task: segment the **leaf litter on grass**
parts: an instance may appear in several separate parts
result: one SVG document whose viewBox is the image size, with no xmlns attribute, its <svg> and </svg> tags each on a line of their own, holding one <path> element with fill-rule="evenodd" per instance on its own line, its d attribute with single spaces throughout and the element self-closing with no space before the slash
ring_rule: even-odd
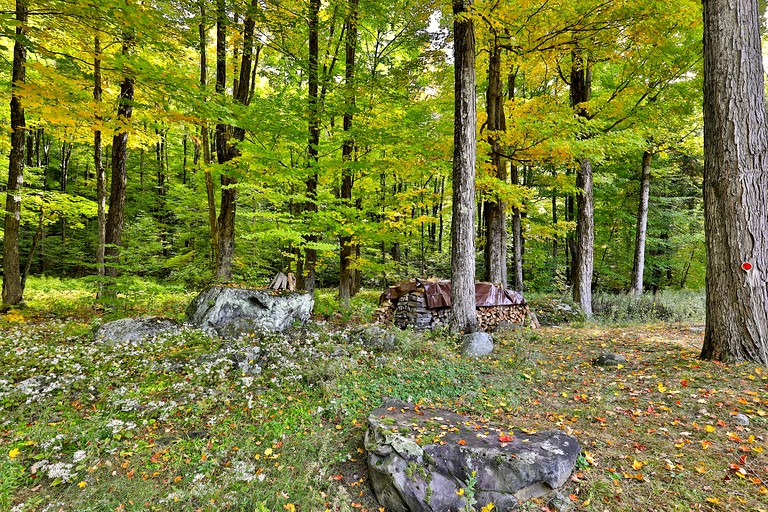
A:
<svg viewBox="0 0 768 512">
<path fill-rule="evenodd" d="M 319 325 L 290 340 L 284 336 L 244 339 L 227 345 L 186 331 L 177 337 L 119 348 L 93 345 L 88 336 L 89 325 L 55 319 L 27 321 L 15 317 L 4 323 L 0 341 L 1 468 L 16 477 L 3 480 L 0 497 L 17 511 L 46 510 L 52 503 L 65 510 L 371 510 L 378 509 L 367 479 L 362 439 L 368 412 L 379 404 L 383 395 L 450 408 L 504 425 L 504 432 L 561 429 L 578 437 L 584 449 L 577 470 L 562 493 L 580 510 L 760 510 L 768 508 L 766 437 L 768 401 L 768 370 L 748 364 L 727 365 L 697 360 L 702 335 L 686 328 L 661 325 L 626 328 L 541 329 L 498 336 L 495 353 L 479 361 L 466 360 L 439 334 L 418 337 L 419 348 L 381 356 L 351 341 L 347 331 L 327 332 Z M 239 354 L 257 343 L 260 373 L 245 375 L 236 363 Z M 590 364 L 601 353 L 623 354 L 628 362 L 622 367 L 603 369 Z M 546 502 L 524 504 L 523 510 L 545 510 Z M 16 387 L 23 382 L 40 393 L 24 394 Z M 749 425 L 736 424 L 736 413 L 749 417 Z"/>
<path fill-rule="evenodd" d="M 544 355 L 529 369 L 532 375 L 529 403 L 515 411 L 497 410 L 504 422 L 526 424 L 536 429 L 561 428 L 576 436 L 590 457 L 568 487 L 584 510 L 768 510 L 768 458 L 765 454 L 768 398 L 768 377 L 764 368 L 747 363 L 731 365 L 698 360 L 702 335 L 685 327 L 654 325 L 630 328 L 547 329 L 539 333 L 539 353 Z M 623 354 L 627 360 L 625 367 L 603 368 L 591 365 L 591 359 L 602 353 Z M 751 418 L 748 426 L 740 425 L 734 420 L 738 413 Z"/>
</svg>

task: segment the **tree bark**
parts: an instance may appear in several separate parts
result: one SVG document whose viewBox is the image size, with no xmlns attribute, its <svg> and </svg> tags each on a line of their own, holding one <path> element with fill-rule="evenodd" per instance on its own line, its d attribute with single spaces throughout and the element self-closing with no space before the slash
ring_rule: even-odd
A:
<svg viewBox="0 0 768 512">
<path fill-rule="evenodd" d="M 23 301 L 23 290 L 20 265 L 19 248 L 20 235 L 21 195 L 23 186 L 24 156 L 26 131 L 25 114 L 18 89 L 26 82 L 26 48 L 25 43 L 28 14 L 27 0 L 16 0 L 16 37 L 14 45 L 10 110 L 11 124 L 11 148 L 9 156 L 9 172 L 6 193 L 6 206 L 4 232 L 3 275 L 2 300 L 4 305 L 16 305 Z"/>
<path fill-rule="evenodd" d="M 643 280 L 645 261 L 645 250 L 647 235 L 647 227 L 650 184 L 650 177 L 651 165 L 653 154 L 648 151 L 644 151 L 642 159 L 642 164 L 640 184 L 640 195 L 637 218 L 635 244 L 635 248 L 630 295 L 642 296 L 644 285 Z"/>
<path fill-rule="evenodd" d="M 218 254 L 219 247 L 218 238 L 218 229 L 214 186 L 212 174 L 210 167 L 212 160 L 208 125 L 204 122 L 201 126 L 201 142 L 203 157 L 208 213 L 209 226 L 211 231 L 211 245 L 213 257 L 214 272 L 219 259 Z M 205 89 L 207 82 L 207 32 L 205 24 L 206 14 L 205 7 L 206 3 L 205 0 L 200 0 L 200 22 L 198 27 L 200 51 L 200 84 L 202 89 Z"/>
<path fill-rule="evenodd" d="M 520 208 L 514 207 L 512 210 L 512 224 L 513 246 L 514 270 L 514 289 L 522 294 L 524 286 L 523 263 L 523 250 L 522 217 Z M 511 168 L 511 183 L 514 185 L 520 185 L 518 167 L 513 165 Z"/>
<path fill-rule="evenodd" d="M 340 193 L 341 204 L 345 208 L 351 208 L 351 204 L 354 181 L 353 172 L 351 167 L 355 146 L 355 141 L 351 133 L 356 102 L 355 79 L 358 9 L 359 0 L 349 0 L 348 7 L 345 47 L 345 111 L 343 117 L 343 129 L 345 133 L 345 137 L 342 147 L 342 179 Z M 340 259 L 340 273 L 339 296 L 340 307 L 345 310 L 349 308 L 350 302 L 355 286 L 355 276 L 356 272 L 352 265 L 354 256 L 358 254 L 351 234 L 345 234 L 339 237 Z"/>
<path fill-rule="evenodd" d="M 311 231 L 311 219 L 318 209 L 316 200 L 317 196 L 319 148 L 320 133 L 319 70 L 318 66 L 319 56 L 319 13 L 321 5 L 321 0 L 310 0 L 309 23 L 308 89 L 308 99 L 309 109 L 307 161 L 309 175 L 305 182 L 307 199 L 303 207 L 304 212 L 310 219 L 308 223 Z M 313 246 L 318 240 L 317 235 L 310 232 L 305 237 L 307 244 L 303 251 L 303 257 L 299 255 L 297 283 L 298 288 L 313 294 L 315 287 L 315 270 L 317 258 L 317 252 Z"/>
<path fill-rule="evenodd" d="M 501 48 L 494 42 L 490 52 L 488 76 L 489 83 L 486 95 L 488 142 L 491 147 L 491 165 L 496 178 L 505 183 L 507 179 L 507 170 L 501 156 L 500 132 L 506 131 L 503 88 L 501 77 Z M 492 283 L 499 284 L 506 286 L 508 282 L 507 257 L 506 203 L 498 196 L 486 201 L 485 209 L 486 242 L 485 250 L 486 280 Z"/>
<path fill-rule="evenodd" d="M 768 366 L 768 172 L 768 138 L 760 32 L 760 18 L 757 0 L 704 0 L 704 139 L 705 159 L 704 176 L 705 232 L 708 258 L 706 279 L 707 317 L 702 358 L 729 361 L 747 360 Z"/>
<path fill-rule="evenodd" d="M 111 183 L 108 213 L 105 228 L 105 260 L 111 264 L 104 270 L 107 276 L 116 277 L 118 273 L 116 265 L 118 261 L 124 223 L 127 177 L 126 167 L 128 153 L 127 149 L 128 137 L 128 130 L 123 130 L 113 135 L 111 166 Z M 127 126 L 132 116 L 133 110 L 134 87 L 135 81 L 131 72 L 125 70 L 118 100 L 117 118 Z M 124 35 L 122 50 L 123 55 L 127 55 L 133 45 L 133 35 Z"/>
<path fill-rule="evenodd" d="M 594 205 L 592 167 L 590 159 L 580 158 L 576 174 L 576 186 L 580 190 L 577 200 L 577 218 L 575 248 L 573 256 L 575 263 L 573 277 L 573 300 L 580 305 L 582 311 L 586 317 L 592 317 L 592 283 L 594 259 Z M 571 71 L 571 82 L 570 87 L 571 105 L 580 117 L 587 117 L 587 112 L 582 104 L 590 100 L 591 84 L 591 71 L 588 59 L 578 52 L 573 52 L 573 61 Z"/>
<path fill-rule="evenodd" d="M 102 134 L 100 130 L 94 130 L 94 167 L 96 175 L 97 187 L 98 233 L 98 238 L 96 252 L 96 261 L 99 277 L 98 282 L 97 299 L 103 295 L 103 291 L 105 272 L 105 255 L 106 203 L 106 180 L 102 150 Z M 94 38 L 94 88 L 93 95 L 95 103 L 100 104 L 102 100 L 101 53 L 100 37 L 98 33 Z M 97 122 L 101 120 L 101 116 L 97 114 L 96 118 Z"/>
<path fill-rule="evenodd" d="M 453 329 L 462 332 L 474 332 L 477 327 L 477 319 L 475 297 L 475 175 L 476 153 L 475 42 L 473 21 L 468 12 L 472 0 L 453 0 L 454 26 L 455 104 L 454 133 L 452 237 L 451 262 Z"/>
</svg>

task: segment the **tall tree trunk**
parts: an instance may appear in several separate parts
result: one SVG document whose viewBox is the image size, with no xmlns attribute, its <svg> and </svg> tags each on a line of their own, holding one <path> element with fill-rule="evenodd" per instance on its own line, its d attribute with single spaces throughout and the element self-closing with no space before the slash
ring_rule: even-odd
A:
<svg viewBox="0 0 768 512">
<path fill-rule="evenodd" d="M 506 123 L 504 109 L 504 99 L 501 75 L 501 49 L 494 39 L 489 58 L 488 83 L 486 98 L 488 141 L 491 147 L 491 165 L 496 178 L 505 183 L 507 179 L 507 172 L 506 165 L 501 156 L 500 132 L 506 131 Z M 490 200 L 486 200 L 485 209 L 486 243 L 485 250 L 486 281 L 506 286 L 508 282 L 507 255 L 506 204 L 501 198 L 492 196 Z"/>
<path fill-rule="evenodd" d="M 577 201 L 576 250 L 573 255 L 575 262 L 573 277 L 573 300 L 578 303 L 586 317 L 592 317 L 592 282 L 594 261 L 594 205 L 592 167 L 590 159 L 580 158 L 576 172 L 576 185 L 579 190 Z M 591 89 L 591 70 L 588 58 L 575 51 L 573 55 L 570 90 L 571 98 L 571 105 L 579 116 L 586 117 L 587 113 L 582 104 L 589 101 Z"/>
<path fill-rule="evenodd" d="M 105 268 L 104 264 L 105 256 L 106 201 L 106 179 L 102 151 L 102 134 L 100 130 L 94 130 L 94 166 L 96 175 L 97 187 L 98 231 L 98 238 L 96 252 L 96 261 L 99 277 L 98 282 L 97 299 L 103 295 L 103 289 L 105 273 Z M 98 33 L 94 38 L 94 87 L 93 96 L 98 109 L 102 99 L 101 57 L 102 59 L 100 37 Z M 97 114 L 96 118 L 97 122 L 101 120 L 101 116 Z"/>
<path fill-rule="evenodd" d="M 354 112 L 356 104 L 355 77 L 355 72 L 357 37 L 358 0 L 349 0 L 348 5 L 345 50 L 345 111 L 343 117 L 343 129 L 346 135 L 342 147 L 342 160 L 343 164 L 340 196 L 342 207 L 351 208 L 353 185 L 353 172 L 351 167 L 355 146 L 355 140 L 351 134 Z M 351 234 L 346 234 L 339 237 L 340 255 L 340 271 L 339 300 L 341 308 L 345 310 L 349 308 L 350 300 L 355 287 L 355 270 L 352 266 L 353 257 L 357 254 Z"/>
<path fill-rule="evenodd" d="M 520 208 L 514 207 L 512 213 L 513 254 L 514 256 L 514 289 L 519 292 L 523 292 L 524 285 L 523 266 L 523 256 L 524 244 L 522 232 L 522 217 Z M 513 165 L 511 169 L 511 181 L 513 185 L 519 185 L 520 183 L 518 167 Z"/>
<path fill-rule="evenodd" d="M 201 144 L 202 148 L 208 209 L 209 226 L 211 231 L 211 243 L 213 259 L 214 271 L 219 259 L 218 254 L 218 229 L 214 186 L 212 174 L 210 167 L 212 161 L 211 150 L 211 145 L 209 139 L 209 130 L 207 125 L 204 121 L 201 126 Z M 200 11 L 201 19 L 198 28 L 199 34 L 200 56 L 200 84 L 202 89 L 205 89 L 207 82 L 207 32 L 205 24 L 206 14 L 205 8 L 206 0 L 200 0 Z"/>
<path fill-rule="evenodd" d="M 476 154 L 475 41 L 473 19 L 467 15 L 471 0 L 453 0 L 454 26 L 455 104 L 454 135 L 452 240 L 451 263 L 453 329 L 462 332 L 474 332 L 477 327 L 477 320 L 475 296 L 475 231 L 474 227 L 475 207 L 475 172 Z"/>
<path fill-rule="evenodd" d="M 321 0 L 310 0 L 309 23 L 308 91 L 309 116 L 308 129 L 308 156 L 307 163 L 309 170 L 309 175 L 306 181 L 306 194 L 308 199 L 304 205 L 303 209 L 308 218 L 309 229 L 311 230 L 312 218 L 317 211 L 317 202 L 318 170 L 320 130 L 319 73 L 318 63 L 319 59 L 319 13 L 321 4 Z M 304 255 L 299 257 L 297 287 L 313 294 L 315 286 L 315 270 L 317 258 L 317 252 L 313 246 L 318 240 L 317 234 L 310 233 L 304 237 L 308 245 L 304 249 Z"/>
<path fill-rule="evenodd" d="M 232 263 L 234 256 L 236 208 L 237 202 L 237 177 L 224 171 L 221 176 L 221 201 L 217 223 L 218 239 L 218 258 L 216 268 L 216 276 L 218 281 L 230 281 L 232 277 Z M 249 97 L 255 24 L 253 14 L 258 5 L 257 0 L 252 0 L 251 6 L 245 18 L 243 36 L 243 51 L 239 68 L 239 74 L 233 85 L 233 99 L 243 105 L 248 105 Z M 225 0 L 217 0 L 217 76 L 216 89 L 220 94 L 224 93 L 226 86 L 226 37 L 227 23 L 225 5 Z M 243 142 L 246 133 L 243 128 L 219 124 L 216 128 L 217 153 L 219 164 L 223 164 L 241 156 L 237 146 L 230 143 L 230 134 L 235 141 Z"/>
<path fill-rule="evenodd" d="M 559 242 L 557 232 L 558 227 L 557 198 L 557 190 L 553 187 L 551 200 L 552 218 L 553 237 L 552 238 L 552 282 L 556 284 L 558 276 L 558 248 Z M 553 176 L 556 176 L 557 171 L 553 167 Z"/>
<path fill-rule="evenodd" d="M 707 250 L 706 300 L 707 308 L 705 336 L 701 358 L 734 361 L 747 360 L 768 366 L 768 177 L 768 138 L 760 32 L 760 17 L 757 0 L 704 0 L 704 139 L 705 159 L 704 178 L 705 230 Z"/>
<path fill-rule="evenodd" d="M 6 206 L 4 232 L 3 275 L 2 300 L 4 305 L 14 305 L 22 303 L 23 297 L 19 252 L 21 203 L 21 197 L 23 185 L 24 155 L 26 131 L 25 114 L 18 89 L 26 82 L 26 48 L 25 44 L 28 15 L 28 7 L 27 0 L 16 0 L 16 37 L 14 45 L 10 110 L 11 122 L 11 148 L 9 156 L 9 172 L 6 193 Z"/>
<path fill-rule="evenodd" d="M 236 201 L 236 178 L 228 175 L 226 170 L 222 168 L 221 181 L 221 202 L 217 222 L 218 244 L 216 267 L 216 279 L 223 282 L 230 281 L 232 276 L 232 260 L 234 253 L 234 224 Z M 226 71 L 227 35 L 227 17 L 225 0 L 217 0 L 216 32 L 217 36 L 216 49 L 217 56 L 216 75 L 216 91 L 221 95 L 225 94 L 227 79 Z M 229 141 L 230 129 L 228 125 L 220 123 L 216 125 L 216 147 L 218 163 L 224 164 L 232 159 L 234 155 L 232 146 Z"/>
<path fill-rule="evenodd" d="M 637 217 L 634 260 L 633 267 L 630 294 L 640 296 L 643 292 L 643 278 L 645 262 L 645 250 L 647 235 L 647 227 L 650 185 L 650 176 L 652 157 L 652 153 L 645 151 L 642 158 L 642 163 L 640 185 L 640 196 Z"/>
<path fill-rule="evenodd" d="M 127 149 L 128 137 L 128 131 L 123 131 L 113 135 L 111 166 L 111 185 L 108 212 L 105 229 L 105 258 L 111 265 L 106 268 L 106 275 L 112 277 L 117 276 L 118 272 L 116 265 L 118 261 L 124 223 L 127 177 L 126 167 L 128 153 Z M 133 112 L 134 85 L 135 81 L 132 72 L 125 70 L 120 89 L 117 114 L 119 120 L 128 125 Z M 122 48 L 123 55 L 127 55 L 133 46 L 133 35 L 125 35 Z"/>
</svg>

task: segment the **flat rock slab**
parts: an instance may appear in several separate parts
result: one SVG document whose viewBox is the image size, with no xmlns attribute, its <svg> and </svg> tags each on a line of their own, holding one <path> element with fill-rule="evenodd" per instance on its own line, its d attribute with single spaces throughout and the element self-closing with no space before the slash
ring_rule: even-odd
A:
<svg viewBox="0 0 768 512">
<path fill-rule="evenodd" d="M 226 338 L 233 338 L 259 330 L 275 332 L 281 332 L 295 323 L 305 323 L 310 317 L 314 302 L 312 295 L 307 293 L 279 292 L 272 290 L 239 288 L 217 285 L 208 288 L 199 294 L 191 303 L 187 309 L 187 319 L 189 323 L 204 330 Z"/>
<path fill-rule="evenodd" d="M 474 472 L 477 480 L 474 488 L 477 510 L 492 503 L 497 510 L 513 510 L 522 502 L 545 494 L 565 484 L 573 470 L 581 447 L 576 439 L 556 430 L 539 433 L 514 432 L 445 410 L 420 407 L 397 400 L 385 400 L 383 405 L 370 413 L 368 420 L 369 426 L 365 436 L 365 446 L 368 452 L 368 465 L 372 486 L 381 505 L 396 512 L 442 512 L 464 510 L 467 484 Z M 460 489 L 466 489 L 462 496 Z"/>
<path fill-rule="evenodd" d="M 135 318 L 125 318 L 105 323 L 96 330 L 94 337 L 95 341 L 105 343 L 140 343 L 145 340 L 161 335 L 180 333 L 181 327 L 178 323 L 171 319 L 152 316 L 144 316 Z"/>
</svg>

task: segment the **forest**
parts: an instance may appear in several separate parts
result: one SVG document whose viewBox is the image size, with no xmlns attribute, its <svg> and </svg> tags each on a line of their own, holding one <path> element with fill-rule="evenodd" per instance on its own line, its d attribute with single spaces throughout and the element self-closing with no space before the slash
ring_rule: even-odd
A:
<svg viewBox="0 0 768 512">
<path fill-rule="evenodd" d="M 765 2 L 754 0 L 386 0 L 0 0 L 0 138 L 0 199 L 5 204 L 0 319 L 0 510 L 16 512 L 89 511 L 436 511 L 766 511 L 768 476 L 768 138 L 762 46 Z M 303 313 L 270 330 L 232 321 L 238 331 L 217 330 L 199 311 L 224 310 L 214 293 L 242 296 L 259 312 L 272 300 L 302 304 Z M 392 285 L 407 279 L 450 278 L 451 291 L 425 324 L 399 325 Z M 407 313 L 429 303 L 424 280 L 404 298 Z M 511 303 L 476 303 L 475 282 L 502 293 Z M 299 294 L 265 288 L 275 277 L 293 274 Z M 395 326 L 379 316 L 390 305 Z M 490 322 L 499 310 L 512 322 Z"/>
<path fill-rule="evenodd" d="M 90 277 L 105 273 L 153 278 L 195 289 L 215 280 L 264 286 L 277 272 L 295 272 L 303 289 L 339 287 L 343 304 L 362 287 L 378 289 L 413 276 L 450 278 L 453 103 L 452 14 L 448 3 L 429 0 L 374 1 L 97 1 L 22 1 L 22 21 L 13 2 L 3 2 L 1 94 L 9 101 L 13 82 L 24 116 L 23 184 L 12 192 L 21 196 L 17 262 L 22 275 Z M 612 293 L 704 288 L 701 5 L 693 0 L 677 2 L 503 2 L 486 0 L 473 3 L 477 111 L 476 242 L 477 279 L 505 283 L 519 290 L 564 293 L 574 285 L 578 260 L 594 267 L 587 289 Z M 11 73 L 14 41 L 23 43 L 26 64 L 22 80 Z M 10 159 L 10 136 L 0 139 L 0 167 Z M 578 242 L 578 225 L 593 231 L 591 249 Z M 585 193 L 583 163 L 589 166 L 590 191 Z M 3 126 L 12 126 L 8 109 L 2 109 Z"/>
</svg>

